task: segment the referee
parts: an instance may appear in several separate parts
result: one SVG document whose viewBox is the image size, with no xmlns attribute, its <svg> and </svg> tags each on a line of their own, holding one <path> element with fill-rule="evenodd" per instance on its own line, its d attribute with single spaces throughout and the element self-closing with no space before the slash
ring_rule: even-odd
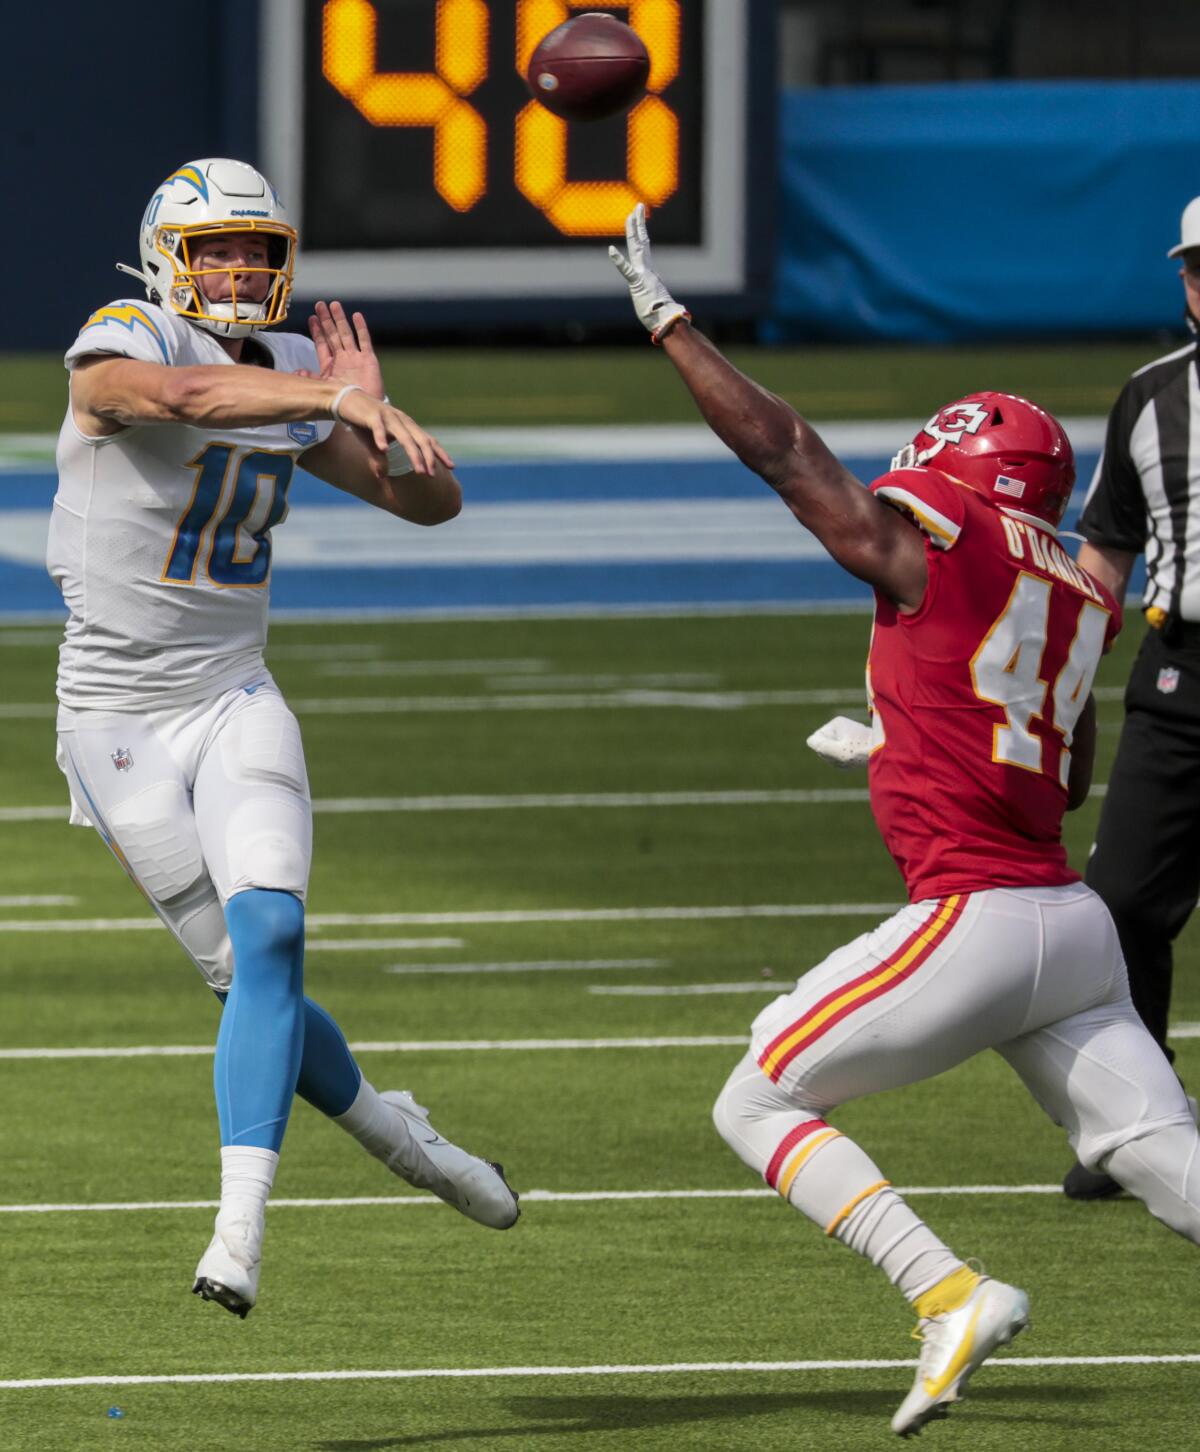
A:
<svg viewBox="0 0 1200 1452">
<path fill-rule="evenodd" d="M 1087 496 L 1079 527 L 1085 539 L 1078 561 L 1122 602 L 1136 557 L 1145 552 L 1148 577 L 1142 606 L 1149 624 L 1125 692 L 1126 716 L 1085 880 L 1106 901 L 1115 921 L 1127 964 L 1133 1003 L 1153 1036 L 1172 1059 L 1166 1043 L 1172 979 L 1172 946 L 1200 897 L 1200 340 L 1200 200 L 1197 196 L 1183 211 L 1180 242 L 1166 255 L 1180 258 L 1191 343 L 1135 372 L 1126 383 L 1109 418 L 1104 452 Z M 1118 1193 L 1121 1187 L 1107 1175 L 1076 1163 L 1064 1178 L 1063 1192 L 1073 1199 L 1095 1199 Z"/>
</svg>

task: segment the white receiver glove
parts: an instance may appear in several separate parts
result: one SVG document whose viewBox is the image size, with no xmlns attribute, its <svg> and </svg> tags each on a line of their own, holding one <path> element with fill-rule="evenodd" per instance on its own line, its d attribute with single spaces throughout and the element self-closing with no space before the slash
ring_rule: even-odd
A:
<svg viewBox="0 0 1200 1452">
<path fill-rule="evenodd" d="M 614 246 L 609 246 L 609 256 L 629 287 L 633 304 L 639 319 L 657 343 L 670 325 L 681 318 L 691 319 L 684 306 L 674 300 L 659 276 L 653 271 L 644 205 L 639 202 L 626 219 L 625 228 L 628 256 Z"/>
<path fill-rule="evenodd" d="M 869 759 L 871 744 L 871 727 L 849 718 L 838 716 L 825 723 L 807 738 L 807 745 L 825 760 L 843 769 L 865 765 Z"/>
</svg>

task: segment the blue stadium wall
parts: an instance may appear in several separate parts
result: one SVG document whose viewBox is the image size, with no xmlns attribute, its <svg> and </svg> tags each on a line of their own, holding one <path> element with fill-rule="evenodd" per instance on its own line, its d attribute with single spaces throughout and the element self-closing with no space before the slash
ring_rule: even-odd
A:
<svg viewBox="0 0 1200 1452">
<path fill-rule="evenodd" d="M 795 91 L 782 97 L 776 288 L 765 339 L 905 340 L 947 342 L 1007 336 L 1061 336 L 1144 331 L 1180 326 L 1183 304 L 1177 264 L 1164 256 L 1178 242 L 1180 212 L 1200 190 L 1200 82 L 994 83 Z"/>
<path fill-rule="evenodd" d="M 0 348 L 64 350 L 91 308 L 139 287 L 113 270 L 117 260 L 136 265 L 138 224 L 155 185 L 185 158 L 217 154 L 254 156 L 257 143 L 258 7 L 249 0 L 220 0 L 212 5 L 150 8 L 125 1 L 56 0 L 52 3 L 4 6 L 5 84 L 0 91 L 0 191 L 9 206 L 0 244 L 6 298 Z"/>
<path fill-rule="evenodd" d="M 1178 281 L 1163 253 L 1177 239 L 1179 211 L 1200 189 L 1200 82 L 1167 83 L 1011 83 L 795 91 L 781 98 L 780 174 L 755 183 L 780 187 L 776 287 L 763 338 L 952 341 L 992 337 L 1138 332 L 1176 326 L 1181 305 Z M 137 223 L 154 184 L 187 157 L 225 153 L 257 160 L 258 7 L 249 0 L 220 0 L 191 14 L 131 4 L 60 0 L 54 5 L 10 7 L 5 19 L 9 82 L 0 95 L 0 187 L 11 208 L 0 255 L 7 282 L 1 347 L 59 349 L 74 334 L 84 313 L 128 287 L 112 269 L 117 260 L 136 262 Z"/>
</svg>

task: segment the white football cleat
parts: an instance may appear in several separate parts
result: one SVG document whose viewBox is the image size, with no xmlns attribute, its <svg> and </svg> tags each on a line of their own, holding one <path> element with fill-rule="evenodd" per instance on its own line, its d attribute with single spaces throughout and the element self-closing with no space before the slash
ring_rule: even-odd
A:
<svg viewBox="0 0 1200 1452">
<path fill-rule="evenodd" d="M 263 1212 L 251 1217 L 240 1210 L 236 1212 L 217 1212 L 214 1236 L 196 1268 L 193 1292 L 217 1303 L 241 1318 L 245 1318 L 256 1302 L 263 1235 Z"/>
<path fill-rule="evenodd" d="M 445 1139 L 430 1125 L 428 1109 L 416 1103 L 409 1091 L 386 1091 L 379 1098 L 402 1117 L 409 1147 L 398 1149 L 384 1161 L 393 1172 L 417 1188 L 430 1191 L 471 1219 L 490 1228 L 506 1229 L 515 1224 L 519 1216 L 518 1196 L 505 1180 L 502 1166 L 474 1156 Z"/>
<path fill-rule="evenodd" d="M 1025 1291 L 984 1277 L 959 1309 L 920 1321 L 917 1332 L 923 1343 L 913 1387 L 891 1420 L 892 1430 L 904 1437 L 918 1432 L 929 1419 L 946 1415 L 947 1404 L 961 1398 L 968 1379 L 997 1347 L 1008 1343 L 1029 1325 L 1029 1302 Z"/>
</svg>

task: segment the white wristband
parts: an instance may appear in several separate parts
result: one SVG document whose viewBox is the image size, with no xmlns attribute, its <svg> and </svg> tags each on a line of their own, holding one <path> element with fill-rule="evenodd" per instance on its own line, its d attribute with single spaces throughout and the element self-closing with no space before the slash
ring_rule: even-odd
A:
<svg viewBox="0 0 1200 1452">
<path fill-rule="evenodd" d="M 349 384 L 342 388 L 331 402 L 329 408 L 332 419 L 339 423 L 344 422 L 340 412 L 341 403 L 349 393 L 355 391 L 365 391 L 359 385 Z"/>
</svg>

